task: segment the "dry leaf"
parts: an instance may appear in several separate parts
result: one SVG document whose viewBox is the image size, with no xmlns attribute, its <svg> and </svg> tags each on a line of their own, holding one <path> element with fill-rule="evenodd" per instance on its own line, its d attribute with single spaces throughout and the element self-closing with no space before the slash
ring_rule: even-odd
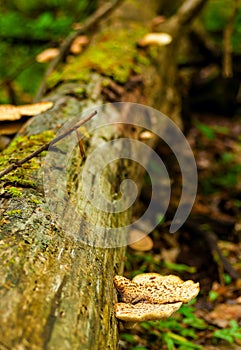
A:
<svg viewBox="0 0 241 350">
<path fill-rule="evenodd" d="M 218 304 L 212 312 L 210 312 L 209 317 L 212 319 L 212 323 L 222 328 L 225 328 L 229 326 L 230 320 L 234 320 L 238 321 L 241 317 L 241 305 L 235 304 Z"/>
<path fill-rule="evenodd" d="M 20 119 L 23 115 L 30 116 L 36 115 L 41 113 L 49 109 L 53 106 L 53 102 L 49 102 L 45 101 L 47 102 L 41 102 L 34 104 L 24 105 L 20 106 L 8 105 L 0 105 L 0 121 L 12 121 Z"/>
<path fill-rule="evenodd" d="M 38 55 L 37 54 L 36 61 L 40 63 L 44 63 L 48 62 L 52 60 L 57 56 L 59 55 L 59 49 L 55 48 L 50 48 L 45 50 Z"/>
<path fill-rule="evenodd" d="M 139 46 L 143 47 L 151 45 L 155 45 L 164 46 L 170 44 L 172 40 L 172 36 L 167 33 L 151 33 L 147 34 L 138 42 Z"/>
</svg>

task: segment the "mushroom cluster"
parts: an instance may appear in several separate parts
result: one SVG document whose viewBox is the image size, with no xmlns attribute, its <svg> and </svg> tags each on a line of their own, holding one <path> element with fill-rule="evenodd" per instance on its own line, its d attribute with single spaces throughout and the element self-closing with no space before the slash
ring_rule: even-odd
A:
<svg viewBox="0 0 241 350">
<path fill-rule="evenodd" d="M 173 275 L 163 276 L 156 273 L 146 273 L 135 276 L 132 281 L 122 276 L 114 276 L 114 283 L 119 295 L 120 302 L 115 304 L 115 309 L 114 309 L 116 318 L 126 322 L 130 325 L 130 323 L 139 322 L 150 320 L 157 320 L 171 316 L 176 311 L 180 308 L 182 304 L 187 302 L 196 297 L 199 292 L 199 284 L 189 280 L 185 282 L 178 277 Z"/>
</svg>

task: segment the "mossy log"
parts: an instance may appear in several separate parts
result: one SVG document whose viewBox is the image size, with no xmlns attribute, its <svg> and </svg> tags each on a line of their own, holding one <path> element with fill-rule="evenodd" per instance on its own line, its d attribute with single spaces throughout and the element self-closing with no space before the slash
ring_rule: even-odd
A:
<svg viewBox="0 0 241 350">
<path fill-rule="evenodd" d="M 4 177 L 1 182 L 0 279 L 0 349 L 23 350 L 54 349 L 73 350 L 117 349 L 118 339 L 118 331 L 117 322 L 113 314 L 113 305 L 117 299 L 113 283 L 114 275 L 122 273 L 125 256 L 125 246 L 109 248 L 88 245 L 68 234 L 68 229 L 64 229 L 55 221 L 55 217 L 45 201 L 42 178 L 44 153 Z M 125 1 L 101 26 L 88 48 L 79 56 L 64 64 L 48 78 L 49 90 L 44 100 L 52 100 L 55 104 L 53 109 L 30 120 L 2 156 L 1 169 L 5 167 L 9 162 L 23 157 L 53 138 L 59 127 L 90 108 L 111 101 L 129 101 L 147 105 L 162 111 L 180 125 L 180 95 L 178 91 L 175 50 L 179 44 L 179 29 L 175 31 L 172 44 L 158 48 L 144 49 L 138 48 L 137 41 L 150 30 L 150 22 L 157 12 L 156 1 L 150 1 L 143 6 L 142 1 Z M 81 194 L 81 177 L 82 165 L 73 161 L 69 171 L 70 192 L 80 194 L 80 205 L 86 218 L 91 217 L 98 223 L 125 226 L 130 218 L 131 213 L 111 215 L 89 209 L 87 201 Z M 133 178 L 138 182 L 142 173 L 142 168 L 127 162 L 122 162 L 121 166 L 116 164 L 111 168 L 112 176 L 106 176 L 102 184 L 102 190 L 108 192 L 111 186 L 118 188 L 120 181 L 120 174 L 125 173 L 126 178 Z M 101 139 L 107 141 L 120 136 L 123 130 L 109 127 L 105 130 L 104 135 L 100 135 L 100 131 L 94 131 L 86 146 L 86 156 L 91 150 L 93 145 Z M 175 22 L 175 29 L 180 28 L 184 24 Z M 94 232 L 85 232 L 88 236 Z"/>
</svg>

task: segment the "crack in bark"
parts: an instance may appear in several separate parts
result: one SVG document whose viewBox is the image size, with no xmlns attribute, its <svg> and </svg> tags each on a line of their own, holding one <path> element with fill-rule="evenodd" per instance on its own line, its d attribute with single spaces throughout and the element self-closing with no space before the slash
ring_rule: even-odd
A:
<svg viewBox="0 0 241 350">
<path fill-rule="evenodd" d="M 55 294 L 53 299 L 51 303 L 51 309 L 47 319 L 47 321 L 43 331 L 43 338 L 44 340 L 43 345 L 43 349 L 46 350 L 47 350 L 47 346 L 51 338 L 51 337 L 54 327 L 57 317 L 55 313 L 56 313 L 56 310 L 60 307 L 61 303 L 62 293 L 63 289 L 66 284 L 67 280 L 67 276 L 65 274 L 64 277 L 56 293 Z"/>
</svg>

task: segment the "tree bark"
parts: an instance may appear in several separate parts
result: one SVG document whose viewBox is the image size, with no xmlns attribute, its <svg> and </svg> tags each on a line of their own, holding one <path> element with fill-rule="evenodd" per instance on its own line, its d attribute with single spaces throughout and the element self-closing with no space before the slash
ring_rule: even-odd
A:
<svg viewBox="0 0 241 350">
<path fill-rule="evenodd" d="M 68 224 L 65 228 L 57 223 L 54 211 L 46 203 L 43 189 L 45 185 L 42 180 L 43 172 L 45 168 L 43 155 L 33 159 L 2 179 L 1 188 L 1 202 L 0 259 L 1 267 L 0 278 L 1 282 L 0 297 L 0 349 L 30 350 L 47 349 L 82 349 L 117 349 L 118 339 L 118 331 L 117 322 L 113 314 L 113 305 L 117 300 L 113 284 L 113 275 L 122 273 L 125 259 L 125 247 L 121 241 L 118 247 L 104 248 L 93 225 L 89 228 L 79 223 L 82 237 L 74 236 L 67 231 L 74 224 L 75 216 L 68 212 L 66 218 Z M 61 126 L 90 109 L 107 102 L 128 101 L 147 105 L 160 110 L 181 126 L 180 111 L 180 97 L 177 81 L 176 51 L 180 34 L 173 30 L 173 44 L 152 50 L 137 48 L 137 40 L 147 33 L 151 20 L 156 14 L 157 8 L 156 1 L 148 1 L 148 7 L 137 1 L 126 1 L 98 29 L 98 34 L 94 35 L 90 45 L 82 55 L 63 65 L 48 78 L 49 90 L 46 98 L 56 102 L 53 109 L 34 118 L 26 124 L 12 144 L 3 155 L 2 168 L 10 161 L 21 158 L 52 138 Z M 97 227 L 104 225 L 112 227 L 125 226 L 131 218 L 131 210 L 116 215 L 96 210 L 89 205 L 89 200 L 83 194 L 81 176 L 84 164 L 76 150 L 72 158 L 68 173 L 69 195 L 85 219 L 95 223 Z M 116 163 L 105 171 L 101 185 L 103 192 L 108 198 L 113 200 L 112 187 L 117 193 L 121 178 L 133 178 L 138 184 L 143 173 L 142 167 L 124 160 L 121 165 Z M 105 142 L 137 131 L 109 125 L 105 130 L 94 130 L 86 145 L 86 159 L 98 142 Z M 50 180 L 48 190 L 56 185 Z M 56 159 L 60 150 L 52 149 L 56 154 Z M 178 22 L 179 29 L 185 24 Z M 130 146 L 130 159 L 133 151 Z M 110 118 L 114 110 L 110 110 Z M 65 210 L 60 211 L 65 216 Z M 54 193 L 46 196 L 51 197 Z"/>
</svg>

